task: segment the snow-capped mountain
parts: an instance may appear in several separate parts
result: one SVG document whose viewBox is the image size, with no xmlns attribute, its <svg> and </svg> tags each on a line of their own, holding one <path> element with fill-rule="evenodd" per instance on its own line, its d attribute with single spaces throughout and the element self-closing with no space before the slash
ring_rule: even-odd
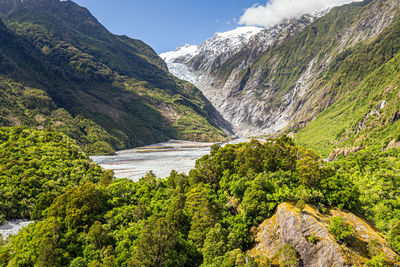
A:
<svg viewBox="0 0 400 267">
<path fill-rule="evenodd" d="M 230 57 L 240 51 L 243 47 L 247 45 L 251 38 L 262 31 L 262 28 L 254 27 L 240 27 L 233 30 L 227 32 L 217 33 L 209 39 L 201 43 L 198 49 L 197 57 L 201 59 L 204 63 L 203 68 L 211 67 L 213 65 L 211 63 L 217 59 L 220 66 Z"/>
<path fill-rule="evenodd" d="M 183 63 L 188 61 L 195 56 L 198 52 L 198 47 L 199 46 L 195 45 L 186 44 L 186 45 L 178 47 L 176 50 L 160 54 L 160 56 L 165 62 L 170 63 L 172 62 L 177 63 Z"/>
<path fill-rule="evenodd" d="M 238 135 L 247 136 L 270 133 L 278 131 L 285 127 L 289 121 L 285 112 L 303 92 L 308 82 L 304 81 L 309 75 L 304 74 L 296 85 L 296 90 L 291 91 L 282 97 L 283 107 L 272 111 L 270 104 L 274 91 L 265 91 L 265 96 L 260 97 L 258 90 L 260 86 L 264 88 L 272 88 L 273 81 L 261 85 L 265 71 L 263 68 L 264 64 L 256 64 L 262 56 L 276 47 L 284 45 L 317 19 L 327 14 L 330 10 L 325 10 L 317 13 L 307 14 L 297 19 L 287 20 L 279 24 L 265 28 L 253 27 L 240 27 L 234 30 L 215 34 L 209 39 L 202 42 L 199 46 L 187 45 L 178 48 L 174 51 L 161 54 L 161 58 L 165 60 L 171 73 L 180 78 L 188 81 L 197 86 L 223 116 L 228 121 L 232 124 L 233 129 Z M 276 71 L 275 66 L 280 63 L 271 56 L 269 65 L 272 71 Z"/>
<path fill-rule="evenodd" d="M 204 61 L 211 62 L 223 54 L 225 59 L 239 51 L 244 46 L 248 43 L 253 36 L 262 31 L 262 28 L 256 27 L 237 27 L 239 28 L 226 32 L 216 33 L 209 39 L 201 43 L 200 46 L 186 44 L 186 45 L 179 47 L 174 51 L 164 53 L 159 56 L 168 63 L 187 63 L 195 57 L 197 56 L 201 57 Z"/>
</svg>

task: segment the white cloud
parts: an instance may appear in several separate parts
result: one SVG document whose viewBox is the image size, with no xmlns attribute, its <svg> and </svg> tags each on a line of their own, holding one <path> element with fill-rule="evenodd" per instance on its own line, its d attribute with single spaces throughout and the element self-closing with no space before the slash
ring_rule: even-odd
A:
<svg viewBox="0 0 400 267">
<path fill-rule="evenodd" d="M 281 22 L 286 19 L 298 18 L 305 14 L 320 11 L 330 7 L 343 5 L 352 2 L 359 2 L 363 0 L 271 0 L 265 5 L 255 5 L 249 8 L 245 11 L 243 15 L 240 19 L 239 23 L 250 26 L 269 26 L 277 24 Z"/>
</svg>

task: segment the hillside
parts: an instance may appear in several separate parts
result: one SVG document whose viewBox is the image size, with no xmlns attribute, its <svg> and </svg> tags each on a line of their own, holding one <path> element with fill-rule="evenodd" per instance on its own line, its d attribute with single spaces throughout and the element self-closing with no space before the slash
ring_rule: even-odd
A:
<svg viewBox="0 0 400 267">
<path fill-rule="evenodd" d="M 391 25 L 375 38 L 344 51 L 335 57 L 331 65 L 317 82 L 320 91 L 313 92 L 317 97 L 310 101 L 324 103 L 327 108 L 323 109 L 324 105 L 320 104 L 318 108 L 300 106 L 300 111 L 307 111 L 302 115 L 297 113 L 296 118 L 303 117 L 296 121 L 292 127 L 300 126 L 308 120 L 312 120 L 305 128 L 300 130 L 296 137 L 297 142 L 327 155 L 333 150 L 332 158 L 339 153 L 343 153 L 343 148 L 349 148 L 355 150 L 370 147 L 382 150 L 387 149 L 390 143 L 395 146 L 400 139 L 399 132 L 400 107 L 399 103 L 400 89 L 400 71 L 399 67 L 400 61 L 400 16 L 397 15 Z M 312 92 L 308 92 L 303 99 L 310 96 Z M 323 110 L 319 115 L 318 110 Z"/>
<path fill-rule="evenodd" d="M 326 155 L 335 148 L 341 148 L 343 140 L 348 140 L 348 145 L 358 138 L 350 138 L 355 127 L 384 100 L 388 103 L 388 111 L 394 120 L 381 118 L 380 124 L 395 130 L 396 115 L 395 86 L 392 93 L 383 93 L 390 82 L 395 83 L 396 78 L 394 73 L 385 80 L 368 87 L 371 92 L 367 100 L 364 96 L 367 89 L 366 82 L 387 75 L 382 73 L 381 68 L 388 64 L 395 68 L 394 59 L 398 51 L 398 34 L 397 29 L 400 4 L 398 0 L 367 1 L 356 2 L 321 12 L 286 21 L 281 24 L 269 27 L 254 35 L 237 53 L 225 53 L 205 62 L 213 67 L 211 71 L 196 61 L 203 54 L 197 54 L 180 62 L 169 59 L 168 64 L 182 64 L 186 67 L 173 70 L 178 76 L 180 71 L 189 72 L 191 81 L 199 87 L 221 113 L 233 126 L 234 131 L 239 135 L 250 136 L 280 132 L 300 132 L 296 140 L 301 144 L 309 146 Z M 398 140 L 391 129 L 374 139 L 385 139 L 381 147 Z M 301 129 L 311 122 L 310 127 L 302 133 Z M 313 124 L 313 121 L 322 111 L 321 118 Z M 365 133 L 374 127 L 363 128 Z M 337 116 L 347 111 L 348 116 Z M 362 102 L 353 100 L 365 98 Z M 363 147 L 360 141 L 356 146 Z M 328 121 L 327 117 L 336 119 Z M 367 111 L 365 105 L 370 105 Z M 337 103 L 336 108 L 331 105 Z"/>
<path fill-rule="evenodd" d="M 11 106 L 2 105 L 2 125 L 25 125 L 37 127 L 57 128 L 79 141 L 90 153 L 110 153 L 114 149 L 121 149 L 163 141 L 170 138 L 197 140 L 221 140 L 224 134 L 219 129 L 226 125 L 221 117 L 199 90 L 190 84 L 176 78 L 169 73 L 165 64 L 150 47 L 140 41 L 111 34 L 85 9 L 70 1 L 47 0 L 43 1 L 14 1 L 2 0 L 0 12 L 5 25 L 1 24 L 0 54 L 3 59 L 0 68 L 0 79 L 3 84 L 8 84 L 9 89 L 2 92 L 4 101 L 15 103 Z M 45 99 L 47 107 L 43 106 L 37 98 Z M 25 103 L 21 95 L 29 99 L 30 104 Z"/>
</svg>

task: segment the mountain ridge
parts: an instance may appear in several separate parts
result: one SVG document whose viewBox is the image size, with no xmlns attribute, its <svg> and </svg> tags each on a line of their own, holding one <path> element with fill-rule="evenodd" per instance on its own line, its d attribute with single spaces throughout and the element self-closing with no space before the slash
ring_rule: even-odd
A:
<svg viewBox="0 0 400 267">
<path fill-rule="evenodd" d="M 270 28 L 269 36 L 274 36 L 269 43 L 258 34 L 239 52 L 228 58 L 222 66 L 216 67 L 211 73 L 204 69 L 197 70 L 190 60 L 174 72 L 180 77 L 179 71 L 186 75 L 188 70 L 192 82 L 198 86 L 227 120 L 231 122 L 236 133 L 247 136 L 281 133 L 283 132 L 295 134 L 305 127 L 322 112 L 344 96 L 345 91 L 358 82 L 359 77 L 354 77 L 346 83 L 349 88 L 337 90 L 341 84 L 332 84 L 331 79 L 344 74 L 336 73 L 332 66 L 364 46 L 378 38 L 384 38 L 384 32 L 393 22 L 400 9 L 400 2 L 396 0 L 374 1 L 370 0 L 348 4 L 328 10 L 313 18 L 307 15 L 286 25 L 286 30 L 274 31 L 274 27 Z M 380 65 L 373 66 L 368 62 L 363 62 L 354 68 L 366 68 L 365 72 L 372 71 Z M 311 142 L 306 143 L 326 155 L 328 149 L 317 146 Z M 384 63 L 391 59 L 392 55 L 383 61 L 378 60 L 379 54 L 374 58 L 372 53 L 369 57 L 374 62 Z M 395 44 L 387 43 L 384 49 L 396 51 Z M 334 146 L 330 140 L 329 150 L 341 144 L 339 139 Z M 310 140 L 314 139 L 311 132 L 307 131 Z M 328 71 L 333 76 L 323 78 Z M 306 135 L 302 135 L 302 141 L 305 145 Z M 360 60 L 353 57 L 356 63 Z M 171 65 L 176 63 L 166 62 Z"/>
<path fill-rule="evenodd" d="M 1 72 L 5 79 L 10 78 L 26 87 L 33 87 L 41 90 L 51 98 L 57 108 L 63 109 L 67 113 L 68 121 L 64 125 L 68 133 L 75 132 L 72 136 L 94 153 L 102 147 L 104 151 L 108 151 L 159 142 L 172 138 L 207 140 L 221 140 L 224 135 L 218 128 L 228 125 L 199 90 L 186 82 L 177 79 L 169 73 L 166 65 L 151 47 L 138 40 L 111 34 L 87 10 L 70 1 L 41 0 L 14 1 L 0 0 L 2 17 L 8 29 L 8 40 L 2 44 L 3 56 L 13 61 L 12 68 L 4 67 Z M 45 119 L 39 126 L 60 128 L 60 121 L 53 119 L 49 112 L 37 114 L 37 109 L 29 112 L 34 117 L 38 114 Z M 30 51 L 25 53 L 35 55 L 29 62 L 17 54 L 24 53 L 27 47 Z M 39 62 L 37 66 L 45 66 L 43 71 L 36 71 L 35 60 Z M 17 48 L 11 44 L 18 39 L 23 43 Z M 21 105 L 10 113 L 21 114 Z M 35 122 L 27 126 L 37 126 Z"/>
</svg>

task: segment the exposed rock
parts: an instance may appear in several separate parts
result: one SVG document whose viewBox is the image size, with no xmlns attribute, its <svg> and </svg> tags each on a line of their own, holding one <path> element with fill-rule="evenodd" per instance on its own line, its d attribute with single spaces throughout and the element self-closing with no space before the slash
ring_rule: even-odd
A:
<svg viewBox="0 0 400 267">
<path fill-rule="evenodd" d="M 396 148 L 400 148 L 400 141 L 398 141 L 395 139 L 393 139 L 388 145 L 385 149 L 385 151 L 388 151 L 389 149 Z"/>
<path fill-rule="evenodd" d="M 341 266 L 362 266 L 370 257 L 367 252 L 367 244 L 374 240 L 378 241 L 385 256 L 390 265 L 400 264 L 397 260 L 397 255 L 389 248 L 387 243 L 380 233 L 375 230 L 368 223 L 351 213 L 337 210 L 331 210 L 329 215 L 324 215 L 320 213 L 315 209 L 307 205 L 302 212 L 290 203 L 284 203 L 278 206 L 275 216 L 263 222 L 258 228 L 255 247 L 248 253 L 255 257 L 266 257 L 270 259 L 274 262 L 279 262 L 277 252 L 286 244 L 293 246 L 299 255 L 304 266 L 311 267 L 316 266 L 320 267 Z M 334 216 L 339 216 L 344 218 L 346 222 L 352 225 L 354 229 L 354 240 L 347 245 L 339 244 L 334 237 L 329 231 L 329 219 Z M 313 243 L 308 240 L 308 236 L 315 236 L 318 241 Z"/>
<path fill-rule="evenodd" d="M 339 156 L 344 155 L 346 158 L 350 153 L 354 153 L 359 151 L 365 148 L 361 147 L 353 147 L 351 148 L 341 148 L 337 149 L 332 152 L 331 153 L 328 158 L 328 161 L 332 161 L 338 158 Z"/>
</svg>

